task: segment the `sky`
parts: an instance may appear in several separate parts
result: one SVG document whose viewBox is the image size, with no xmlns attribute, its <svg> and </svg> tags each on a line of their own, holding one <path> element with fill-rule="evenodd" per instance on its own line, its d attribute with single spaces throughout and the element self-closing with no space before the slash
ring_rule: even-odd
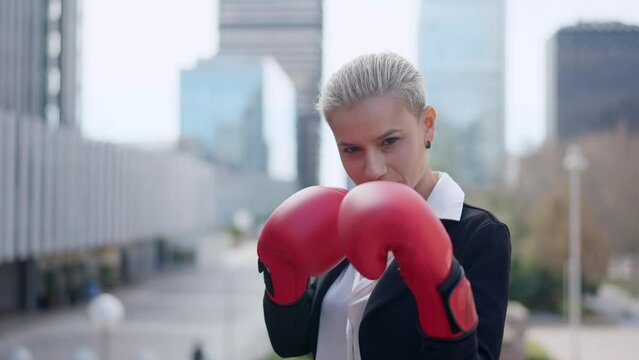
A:
<svg viewBox="0 0 639 360">
<path fill-rule="evenodd" d="M 179 71 L 193 66 L 198 59 L 212 56 L 218 51 L 217 0 L 109 0 L 82 0 L 81 5 L 81 85 L 80 113 L 84 135 L 90 138 L 111 142 L 160 143 L 175 140 L 179 133 Z M 545 133 L 545 48 L 547 40 L 562 26 L 574 25 L 579 21 L 619 21 L 639 26 L 639 0 L 506 0 L 505 48 L 506 52 L 506 147 L 509 153 L 519 155 L 532 151 L 542 143 Z M 417 61 L 417 34 L 421 0 L 324 0 L 324 79 L 349 60 L 360 54 L 388 50 L 398 52 L 413 62 Z M 344 177 L 330 131 L 324 126 L 322 133 L 320 180 L 321 185 L 343 185 Z"/>
</svg>

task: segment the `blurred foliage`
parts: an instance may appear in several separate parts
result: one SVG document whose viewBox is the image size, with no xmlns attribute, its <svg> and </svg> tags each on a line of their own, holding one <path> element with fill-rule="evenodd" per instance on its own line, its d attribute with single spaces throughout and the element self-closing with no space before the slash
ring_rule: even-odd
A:
<svg viewBox="0 0 639 360">
<path fill-rule="evenodd" d="M 524 345 L 525 360 L 551 360 L 553 359 L 541 345 L 531 340 L 527 340 Z"/>
<path fill-rule="evenodd" d="M 175 267 L 184 266 L 190 266 L 196 263 L 196 251 L 194 248 L 186 246 L 177 246 L 173 245 L 170 250 L 171 255 L 170 258 L 170 265 Z"/>
<path fill-rule="evenodd" d="M 503 222 L 508 225 L 511 235 L 512 249 L 512 257 L 510 287 L 510 298 L 521 302 L 529 308 L 557 312 L 561 311 L 564 291 L 563 286 L 563 274 L 568 255 L 568 206 L 567 191 L 549 192 L 534 198 L 525 198 L 516 193 L 499 189 L 468 193 L 468 202 L 490 210 Z M 602 235 L 602 231 L 592 215 L 587 204 L 584 204 L 582 214 L 582 239 L 583 289 L 588 292 L 594 292 L 606 276 L 609 254 L 609 246 Z"/>
<path fill-rule="evenodd" d="M 541 149 L 521 160 L 518 182 L 509 187 L 471 191 L 467 192 L 467 202 L 488 209 L 509 226 L 513 250 L 512 257 L 510 297 L 533 309 L 561 311 L 564 294 L 563 277 L 568 254 L 569 219 L 568 174 L 562 165 L 566 151 L 566 144 L 546 143 Z M 582 175 L 581 204 L 581 217 L 583 288 L 585 292 L 595 292 L 607 274 L 610 254 L 624 254 L 630 252 L 639 252 L 639 220 L 639 193 L 635 185 L 639 174 L 639 136 L 630 134 L 621 127 L 611 131 L 589 135 L 576 140 L 588 161 L 588 167 Z"/>
<path fill-rule="evenodd" d="M 636 297 L 634 298 L 639 298 L 639 281 L 623 280 L 608 280 L 608 284 L 609 283 L 620 288 L 631 296 Z"/>
<path fill-rule="evenodd" d="M 507 224 L 511 232 L 512 254 L 510 298 L 521 302 L 529 308 L 550 311 L 561 311 L 563 298 L 563 273 L 568 254 L 568 201 L 567 188 L 553 193 L 549 191 L 536 197 L 526 198 L 515 192 L 499 190 L 486 190 L 469 194 L 467 201 L 490 210 L 502 221 Z M 609 248 L 586 204 L 582 213 L 582 264 L 588 264 L 584 268 L 584 289 L 591 292 L 596 289 L 606 275 L 609 253 Z"/>
<path fill-rule="evenodd" d="M 531 210 L 530 218 L 531 230 L 530 234 L 532 241 L 529 246 L 533 256 L 541 267 L 554 274 L 562 274 L 568 261 L 569 253 L 569 204 L 566 184 L 559 193 L 548 193 L 538 199 Z M 591 207 L 586 201 L 582 201 L 581 212 L 581 259 L 584 290 L 593 292 L 606 277 L 610 255 L 610 244 L 602 234 L 603 230 L 592 213 Z"/>
<path fill-rule="evenodd" d="M 233 247 L 237 247 L 240 244 L 244 235 L 243 231 L 238 227 L 234 225 L 232 225 L 228 227 L 226 231 L 231 238 Z"/>
<path fill-rule="evenodd" d="M 554 273 L 538 265 L 531 257 L 515 256 L 512 260 L 510 280 L 510 290 L 509 295 L 510 299 L 522 302 L 526 306 L 532 309 L 550 311 L 560 311 L 563 298 L 563 291 L 561 274 Z"/>
<path fill-rule="evenodd" d="M 523 249 L 524 240 L 529 236 L 530 230 L 530 226 L 527 213 L 531 202 L 512 191 L 502 191 L 502 189 L 488 189 L 490 190 L 468 191 L 466 195 L 466 202 L 479 206 L 493 213 L 497 218 L 508 226 L 510 232 L 512 244 L 513 257 L 519 256 Z"/>
<path fill-rule="evenodd" d="M 436 136 L 432 143 L 432 147 L 429 153 L 429 161 L 431 168 L 448 173 L 453 179 L 459 178 L 459 174 L 458 169 L 461 165 L 461 161 L 463 158 L 458 154 L 462 151 L 458 147 L 454 136 L 452 136 L 456 131 L 448 120 L 446 114 L 438 111 L 437 118 L 437 129 Z"/>
<path fill-rule="evenodd" d="M 98 282 L 102 287 L 106 289 L 110 289 L 114 288 L 117 284 L 117 270 L 114 266 L 107 264 L 100 264 L 98 267 L 98 272 L 97 276 Z"/>
<path fill-rule="evenodd" d="M 639 252 L 639 224 L 636 220 L 639 213 L 639 191 L 635 191 L 639 174 L 639 136 L 631 134 L 622 126 L 611 131 L 592 134 L 574 140 L 581 148 L 589 165 L 582 175 L 582 196 L 583 202 L 591 205 L 592 216 L 596 219 L 613 253 Z M 517 192 L 523 197 L 533 200 L 550 192 L 567 191 L 567 171 L 562 166 L 567 144 L 546 143 L 542 148 L 522 159 Z"/>
<path fill-rule="evenodd" d="M 519 301 L 529 308 L 548 311 L 560 311 L 563 294 L 562 285 L 562 272 L 555 273 L 541 265 L 541 261 L 535 256 L 538 252 L 532 251 L 531 230 L 532 225 L 530 219 L 531 200 L 520 196 L 515 192 L 498 190 L 490 190 L 472 191 L 467 194 L 467 202 L 489 210 L 510 228 L 512 248 L 512 256 L 509 297 L 513 300 Z"/>
<path fill-rule="evenodd" d="M 163 269 L 169 261 L 171 254 L 169 242 L 166 237 L 160 237 L 154 240 L 155 253 L 156 252 L 157 265 L 159 269 Z"/>
</svg>

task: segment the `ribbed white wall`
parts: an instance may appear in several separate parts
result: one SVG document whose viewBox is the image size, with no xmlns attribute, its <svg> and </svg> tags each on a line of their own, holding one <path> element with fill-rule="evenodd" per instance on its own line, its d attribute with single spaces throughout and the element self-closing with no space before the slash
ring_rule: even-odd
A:
<svg viewBox="0 0 639 360">
<path fill-rule="evenodd" d="M 47 128 L 42 120 L 28 116 L 20 117 L 0 111 L 0 263 L 52 254 L 57 252 L 85 249 L 101 245 L 122 243 L 159 236 L 181 236 L 212 227 L 214 219 L 214 195 L 213 170 L 208 164 L 187 154 L 171 153 L 154 153 L 117 145 L 88 141 L 76 133 L 62 128 L 54 130 Z"/>
</svg>

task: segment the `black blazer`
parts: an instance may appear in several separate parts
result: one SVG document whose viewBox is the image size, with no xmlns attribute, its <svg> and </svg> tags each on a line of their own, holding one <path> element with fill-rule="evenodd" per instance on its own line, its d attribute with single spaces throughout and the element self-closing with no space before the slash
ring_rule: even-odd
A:
<svg viewBox="0 0 639 360">
<path fill-rule="evenodd" d="M 411 360 L 415 359 L 478 360 L 498 359 L 500 354 L 507 306 L 511 248 L 509 231 L 507 227 L 486 210 L 464 204 L 460 221 L 442 220 L 453 244 L 454 255 L 463 267 L 472 287 L 479 320 L 476 330 L 462 338 L 451 341 L 440 341 L 426 338 L 421 331 L 415 299 L 401 277 L 395 259 L 388 267 L 371 294 L 360 325 L 359 336 L 361 360 Z M 273 303 L 266 294 L 263 301 L 265 320 L 271 343 L 276 353 L 283 357 L 299 356 L 310 353 L 316 355 L 320 315 L 322 302 L 329 288 L 348 264 L 346 259 L 330 271 L 313 282 L 304 296 L 294 304 L 283 306 Z"/>
</svg>

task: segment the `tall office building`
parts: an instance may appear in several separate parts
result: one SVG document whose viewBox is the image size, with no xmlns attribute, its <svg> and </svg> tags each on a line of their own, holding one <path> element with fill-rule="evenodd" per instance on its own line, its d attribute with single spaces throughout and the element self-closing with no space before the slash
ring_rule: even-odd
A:
<svg viewBox="0 0 639 360">
<path fill-rule="evenodd" d="M 549 139 L 563 141 L 585 134 L 612 128 L 619 122 L 624 122 L 627 128 L 635 133 L 639 132 L 639 27 L 626 25 L 619 23 L 581 23 L 575 26 L 566 27 L 559 30 L 548 43 L 547 89 L 547 130 Z"/>
<path fill-rule="evenodd" d="M 292 194 L 297 186 L 296 137 L 295 127 L 296 119 L 296 100 L 294 84 L 282 68 L 272 57 L 260 56 L 219 54 L 213 58 L 200 61 L 191 69 L 182 71 L 180 83 L 181 139 L 216 165 L 214 194 L 216 227 L 225 229 L 234 224 L 233 220 L 238 212 L 248 212 L 259 221 L 264 221 L 281 201 Z"/>
<path fill-rule="evenodd" d="M 0 313 L 70 304 L 80 300 L 88 286 L 96 281 L 111 286 L 123 279 L 136 279 L 165 260 L 159 254 L 156 238 L 182 238 L 201 231 L 209 231 L 214 215 L 212 207 L 213 173 L 210 164 L 179 153 L 152 153 L 128 147 L 90 141 L 81 137 L 75 111 L 77 98 L 76 71 L 77 0 L 0 0 L 0 290 Z M 173 246 L 164 240 L 161 246 Z M 94 272 L 100 267 L 109 271 Z"/>
<path fill-rule="evenodd" d="M 422 5 L 419 40 L 419 68 L 425 78 L 428 104 L 434 106 L 438 113 L 437 134 L 430 156 L 434 167 L 451 171 L 460 182 L 467 185 L 485 186 L 503 180 L 503 167 L 505 159 L 504 71 L 504 0 L 424 0 Z"/>
<path fill-rule="evenodd" d="M 220 52 L 232 54 L 271 55 L 279 62 L 292 79 L 296 87 L 297 99 L 297 166 L 300 186 L 309 186 L 317 183 L 318 178 L 320 117 L 314 108 L 321 79 L 322 54 L 321 50 L 322 34 L 322 0 L 220 0 L 219 24 L 220 28 Z"/>
<path fill-rule="evenodd" d="M 52 127 L 60 126 L 77 128 L 76 104 L 77 98 L 77 0 L 1 0 L 0 5 L 0 84 L 0 109 L 20 114 L 26 114 L 42 118 Z"/>
<path fill-rule="evenodd" d="M 212 59 L 200 61 L 194 68 L 182 71 L 180 83 L 180 109 L 181 137 L 186 140 L 194 140 L 202 155 L 212 160 L 217 164 L 238 172 L 251 172 L 262 173 L 276 180 L 293 181 L 297 180 L 295 123 L 296 119 L 296 105 L 295 88 L 290 78 L 272 57 L 259 57 L 244 55 L 228 55 L 220 54 Z"/>
</svg>

